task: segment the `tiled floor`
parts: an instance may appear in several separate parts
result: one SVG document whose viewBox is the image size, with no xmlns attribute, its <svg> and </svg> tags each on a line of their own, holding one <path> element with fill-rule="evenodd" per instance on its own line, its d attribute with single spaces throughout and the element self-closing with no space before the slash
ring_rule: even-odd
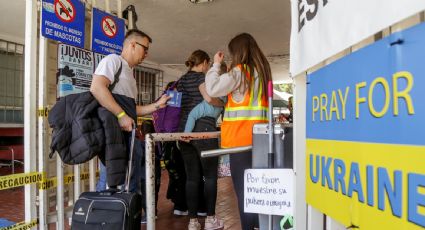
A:
<svg viewBox="0 0 425 230">
<path fill-rule="evenodd" d="M 15 223 L 23 221 L 24 217 L 24 188 L 22 187 L 15 188 L 6 190 L 0 190 L 0 218 L 4 218 Z M 0 176 L 9 175 L 12 171 L 10 167 L 0 167 Z M 15 173 L 19 173 L 23 172 L 23 167 L 15 167 Z"/>
<path fill-rule="evenodd" d="M 223 229 L 230 230 L 237 230 L 241 229 L 239 221 L 239 217 L 238 212 L 236 198 L 233 188 L 232 181 L 230 177 L 227 177 L 218 179 L 218 194 L 216 206 L 216 214 L 224 220 L 225 228 Z M 189 219 L 186 217 L 173 216 L 172 211 L 173 207 L 172 202 L 165 199 L 165 195 L 168 182 L 168 177 L 166 176 L 167 172 L 163 172 L 163 178 L 161 182 L 161 187 L 159 196 L 161 200 L 160 200 L 158 208 L 158 218 L 156 222 L 156 229 L 169 229 L 182 230 L 187 229 Z M 204 221 L 204 217 L 200 221 L 203 226 Z M 146 226 L 142 226 L 142 230 L 146 229 Z"/>
<path fill-rule="evenodd" d="M 241 229 L 239 222 L 239 219 L 235 194 L 233 190 L 232 182 L 230 177 L 226 177 L 218 179 L 218 192 L 216 212 L 224 221 L 226 230 L 237 230 Z M 156 222 L 156 229 L 161 230 L 182 230 L 187 229 L 187 225 L 189 220 L 187 217 L 181 217 L 172 215 L 173 207 L 172 202 L 166 199 L 165 196 L 168 183 L 168 176 L 166 171 L 163 171 L 162 176 L 160 195 L 159 194 L 158 218 Z M 23 187 L 5 190 L 0 190 L 0 218 L 5 218 L 14 222 L 21 222 L 24 218 L 24 200 Z M 0 176 L 9 174 L 9 168 L 0 168 Z M 18 167 L 18 172 L 22 172 L 22 167 Z M 146 225 L 142 225 L 142 230 L 146 229 Z M 204 219 L 200 219 L 203 226 Z"/>
</svg>

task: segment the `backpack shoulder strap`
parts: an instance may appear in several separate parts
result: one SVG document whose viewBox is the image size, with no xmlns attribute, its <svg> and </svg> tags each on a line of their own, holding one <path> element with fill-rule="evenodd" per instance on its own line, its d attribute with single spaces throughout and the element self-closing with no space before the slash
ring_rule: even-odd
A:
<svg viewBox="0 0 425 230">
<path fill-rule="evenodd" d="M 120 60 L 120 66 L 118 70 L 115 74 L 114 77 L 114 81 L 109 87 L 109 89 L 112 93 L 112 91 L 117 83 L 118 83 L 120 74 L 121 74 L 122 70 L 122 63 Z"/>
<path fill-rule="evenodd" d="M 167 94 L 166 93 L 167 90 L 176 88 L 178 83 L 179 83 L 180 79 L 179 79 L 175 81 L 169 88 L 164 90 L 163 93 L 163 94 Z"/>
</svg>

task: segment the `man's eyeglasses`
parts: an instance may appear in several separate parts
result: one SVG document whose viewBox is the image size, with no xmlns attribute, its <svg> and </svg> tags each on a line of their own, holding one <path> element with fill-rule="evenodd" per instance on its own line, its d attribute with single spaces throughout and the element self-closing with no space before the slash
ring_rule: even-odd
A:
<svg viewBox="0 0 425 230">
<path fill-rule="evenodd" d="M 141 46 L 142 48 L 143 46 L 144 51 L 147 52 L 148 52 L 149 49 L 150 48 L 138 42 L 135 42 L 136 44 Z"/>
</svg>

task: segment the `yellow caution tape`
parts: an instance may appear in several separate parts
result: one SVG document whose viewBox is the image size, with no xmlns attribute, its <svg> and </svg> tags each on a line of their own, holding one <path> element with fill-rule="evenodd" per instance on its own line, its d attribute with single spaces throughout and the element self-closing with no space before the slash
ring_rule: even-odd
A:
<svg viewBox="0 0 425 230">
<path fill-rule="evenodd" d="M 28 184 L 37 183 L 43 181 L 44 177 L 44 173 L 37 172 L 34 172 L 30 173 L 24 173 L 9 175 L 0 177 L 0 190 L 2 190 L 11 188 L 18 187 Z"/>
<path fill-rule="evenodd" d="M 74 174 L 68 174 L 64 176 L 64 184 L 66 185 L 74 182 L 75 178 L 74 180 Z M 85 172 L 80 174 L 80 179 L 81 181 L 89 179 L 89 173 L 87 172 Z"/>
<path fill-rule="evenodd" d="M 47 117 L 50 111 L 50 109 L 46 107 L 44 108 L 39 108 L 37 112 L 38 117 Z"/>
<path fill-rule="evenodd" d="M 74 182 L 74 175 L 72 174 L 66 174 L 68 175 L 64 175 L 64 184 L 66 185 Z"/>
<path fill-rule="evenodd" d="M 22 222 L 20 222 L 11 226 L 0 228 L 0 230 L 23 230 L 30 229 L 38 225 L 38 219 L 35 219 L 28 223 Z"/>
<path fill-rule="evenodd" d="M 85 173 L 81 173 L 80 176 L 80 180 L 84 181 L 82 180 L 88 180 L 89 178 L 89 173 L 87 172 Z"/>
<path fill-rule="evenodd" d="M 137 124 L 138 126 L 142 125 L 143 121 L 146 120 L 152 120 L 152 118 L 148 117 L 137 117 Z"/>
<path fill-rule="evenodd" d="M 53 178 L 49 178 L 39 183 L 39 189 L 41 190 L 45 190 L 57 187 L 57 178 L 55 177 L 51 177 Z"/>
<path fill-rule="evenodd" d="M 24 173 L 8 175 L 4 176 L 0 176 L 0 190 L 10 189 L 11 188 L 23 186 L 27 184 L 39 183 L 39 189 L 44 190 L 52 188 L 57 187 L 57 177 L 47 178 L 46 177 L 44 172 L 32 172 L 30 173 Z M 68 174 L 64 176 L 64 184 L 66 185 L 74 182 L 74 174 Z M 80 181 L 89 180 L 89 172 L 84 172 L 80 174 Z M 100 176 L 98 170 L 96 173 L 96 177 Z"/>
<path fill-rule="evenodd" d="M 57 187 L 57 177 L 51 177 L 53 178 L 49 178 L 39 184 L 39 188 L 40 190 L 44 190 L 53 188 Z M 64 175 L 64 185 L 67 185 L 74 182 L 74 174 L 66 174 L 68 175 Z M 89 172 L 84 172 L 80 174 L 80 179 L 81 181 L 88 180 L 89 178 Z M 97 171 L 96 173 L 96 177 L 98 177 L 99 176 L 99 172 Z"/>
</svg>

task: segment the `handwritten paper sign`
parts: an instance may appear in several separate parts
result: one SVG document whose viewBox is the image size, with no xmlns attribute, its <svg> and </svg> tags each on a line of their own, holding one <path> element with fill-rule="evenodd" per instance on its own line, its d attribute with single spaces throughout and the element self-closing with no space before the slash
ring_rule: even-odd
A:
<svg viewBox="0 0 425 230">
<path fill-rule="evenodd" d="M 244 212 L 249 213 L 255 213 L 271 215 L 293 215 L 294 209 L 294 173 L 292 169 L 247 169 L 244 174 Z"/>
</svg>

